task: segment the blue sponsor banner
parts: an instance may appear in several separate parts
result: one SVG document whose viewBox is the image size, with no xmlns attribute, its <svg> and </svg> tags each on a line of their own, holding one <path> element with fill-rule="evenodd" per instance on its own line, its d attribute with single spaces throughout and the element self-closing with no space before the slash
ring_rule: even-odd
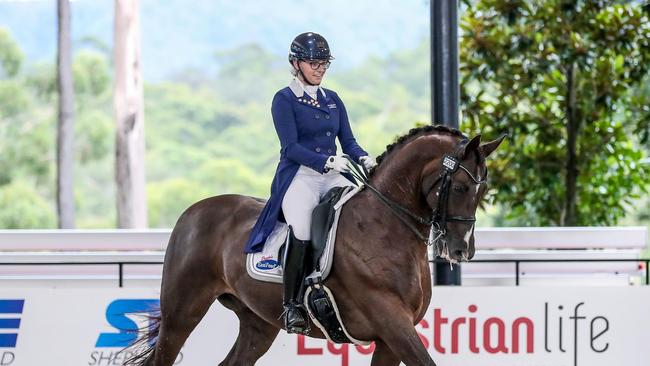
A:
<svg viewBox="0 0 650 366">
<path fill-rule="evenodd" d="M 97 340 L 96 345 L 97 348 L 123 348 L 128 346 L 136 340 L 140 330 L 145 330 L 148 328 L 140 329 L 134 320 L 127 316 L 131 314 L 143 314 L 154 315 L 159 305 L 159 299 L 118 299 L 109 304 L 106 311 L 106 321 L 119 332 L 115 333 L 101 333 Z"/>
<path fill-rule="evenodd" d="M 0 313 L 5 314 L 21 314 L 23 311 L 24 301 L 25 300 L 22 299 L 18 300 L 0 300 Z"/>
<path fill-rule="evenodd" d="M 15 319 L 0 319 L 0 328 L 5 329 L 17 329 L 19 328 L 21 319 L 17 318 Z"/>
<path fill-rule="evenodd" d="M 22 314 L 24 306 L 24 299 L 4 299 L 0 301 L 0 314 Z M 0 333 L 0 348 L 12 348 L 16 347 L 18 333 L 15 333 Z M 7 318 L 3 319 L 0 319 L 0 329 L 18 329 L 21 322 L 21 318 Z"/>
<path fill-rule="evenodd" d="M 13 348 L 16 346 L 17 340 L 17 334 L 0 334 L 0 348 Z"/>
</svg>

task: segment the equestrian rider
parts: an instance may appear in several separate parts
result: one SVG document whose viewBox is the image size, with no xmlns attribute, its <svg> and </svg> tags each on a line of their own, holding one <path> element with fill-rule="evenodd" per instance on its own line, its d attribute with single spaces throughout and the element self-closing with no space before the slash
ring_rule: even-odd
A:
<svg viewBox="0 0 650 366">
<path fill-rule="evenodd" d="M 291 44 L 288 58 L 292 68 L 293 79 L 288 86 L 278 91 L 274 96 L 271 110 L 274 123 L 281 145 L 280 159 L 271 188 L 271 195 L 257 221 L 246 244 L 246 253 L 261 251 L 265 241 L 279 220 L 289 224 L 289 240 L 283 263 L 284 301 L 284 316 L 285 329 L 290 333 L 301 333 L 309 328 L 301 297 L 305 274 L 304 265 L 310 241 L 311 213 L 322 197 L 333 187 L 353 185 L 346 158 L 337 154 L 335 138 L 339 139 L 343 152 L 369 169 L 376 165 L 375 160 L 357 144 L 352 132 L 345 107 L 339 96 L 333 91 L 319 86 L 333 59 L 327 41 L 319 34 L 308 32 L 297 36 Z"/>
</svg>

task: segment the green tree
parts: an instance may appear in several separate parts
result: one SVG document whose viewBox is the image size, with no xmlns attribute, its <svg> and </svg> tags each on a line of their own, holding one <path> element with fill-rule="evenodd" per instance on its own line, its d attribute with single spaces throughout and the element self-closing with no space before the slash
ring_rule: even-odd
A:
<svg viewBox="0 0 650 366">
<path fill-rule="evenodd" d="M 19 72 L 24 56 L 21 50 L 11 36 L 8 30 L 4 27 L 0 27 L 0 79 L 4 77 L 13 77 Z"/>
<path fill-rule="evenodd" d="M 631 202 L 640 189 L 645 191 L 648 168 L 638 163 L 642 156 L 630 132 L 637 126 L 627 110 L 632 104 L 633 93 L 628 92 L 640 85 L 650 66 L 650 21 L 638 2 L 549 0 L 532 2 L 522 1 L 482 0 L 472 4 L 462 18 L 461 63 L 462 90 L 461 95 L 466 127 L 472 133 L 481 132 L 491 137 L 506 131 L 510 136 L 508 148 L 500 149 L 492 165 L 492 182 L 500 201 L 513 217 L 524 217 L 524 224 L 541 225 L 591 225 L 613 224 L 624 215 L 626 204 Z"/>
<path fill-rule="evenodd" d="M 52 228 L 56 227 L 56 215 L 53 206 L 39 195 L 34 188 L 29 186 L 23 182 L 17 182 L 0 186 L 0 221 L 0 228 L 7 229 L 11 229 Z"/>
</svg>

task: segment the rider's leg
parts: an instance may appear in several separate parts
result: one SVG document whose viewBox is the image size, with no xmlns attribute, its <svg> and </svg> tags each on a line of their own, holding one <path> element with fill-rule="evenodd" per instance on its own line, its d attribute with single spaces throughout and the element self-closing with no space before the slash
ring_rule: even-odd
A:
<svg viewBox="0 0 650 366">
<path fill-rule="evenodd" d="M 294 235 L 301 240 L 310 240 L 311 214 L 313 210 L 318 204 L 320 200 L 320 196 L 322 176 L 316 172 L 310 173 L 307 168 L 301 167 L 288 188 L 283 199 L 282 206 L 282 210 L 287 224 L 293 227 Z"/>
<path fill-rule="evenodd" d="M 305 262 L 310 243 L 309 240 L 301 240 L 296 238 L 293 234 L 293 230 L 290 229 L 288 245 L 285 249 L 285 254 L 283 264 L 284 300 L 284 324 L 288 333 L 302 333 L 308 330 L 308 321 L 305 313 L 302 309 L 302 300 L 300 296 L 303 285 L 305 273 Z"/>
<path fill-rule="evenodd" d="M 286 193 L 282 203 L 282 209 L 286 221 L 291 227 L 289 244 L 285 250 L 285 257 L 283 263 L 284 300 L 284 318 L 285 328 L 289 333 L 306 331 L 308 327 L 308 322 L 306 314 L 302 308 L 302 299 L 299 299 L 305 276 L 305 262 L 307 251 L 310 246 L 310 237 L 311 215 L 313 208 L 319 203 L 319 189 L 321 182 L 320 174 L 311 174 L 303 169 L 295 176 Z"/>
<path fill-rule="evenodd" d="M 322 189 L 321 196 L 325 195 L 329 190 L 335 187 L 350 186 L 354 186 L 354 184 L 346 178 L 337 172 L 333 170 L 323 175 L 324 180 Z"/>
</svg>

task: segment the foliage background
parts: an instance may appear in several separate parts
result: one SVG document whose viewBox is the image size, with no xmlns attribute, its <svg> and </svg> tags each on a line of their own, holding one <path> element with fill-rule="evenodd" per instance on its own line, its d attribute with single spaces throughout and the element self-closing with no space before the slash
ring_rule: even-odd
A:
<svg viewBox="0 0 650 366">
<path fill-rule="evenodd" d="M 279 145 L 270 116 L 270 102 L 274 93 L 291 80 L 285 50 L 293 36 L 306 28 L 296 23 L 287 29 L 266 19 L 252 25 L 250 38 L 266 28 L 269 32 L 253 42 L 239 33 L 210 31 L 215 38 L 206 43 L 207 21 L 222 20 L 224 29 L 231 30 L 250 23 L 250 6 L 211 2 L 197 2 L 206 14 L 198 15 L 183 2 L 171 1 L 162 10 L 152 2 L 143 1 L 143 44 L 145 75 L 150 75 L 145 85 L 146 159 L 149 220 L 151 227 L 171 227 L 183 209 L 197 200 L 222 193 L 236 193 L 267 197 L 278 157 Z M 0 3 L 0 37 L 0 202 L 0 228 L 55 228 L 55 141 L 56 103 L 53 47 L 56 38 L 45 39 L 55 28 L 55 19 L 48 30 L 33 19 L 51 19 L 54 4 Z M 429 4 L 422 2 L 403 7 L 386 28 L 400 27 L 412 35 L 407 42 L 396 43 L 397 35 L 384 37 L 373 45 L 366 38 L 376 38 L 376 34 L 357 34 L 357 41 L 366 41 L 365 45 L 337 43 L 348 30 L 344 28 L 327 35 L 333 46 L 340 44 L 337 59 L 328 76 L 326 86 L 336 90 L 345 99 L 358 139 L 372 154 L 380 154 L 394 136 L 409 128 L 417 121 L 429 119 L 428 64 L 426 34 L 427 14 L 414 16 L 414 9 L 426 9 Z M 76 151 L 75 188 L 78 228 L 115 228 L 114 185 L 114 123 L 112 119 L 112 55 L 110 51 L 111 17 L 101 12 L 111 10 L 111 2 L 79 1 L 73 3 L 74 65 L 76 104 Z M 177 34 L 170 35 L 169 44 L 158 44 L 168 53 L 152 52 L 153 25 L 166 21 L 175 10 L 181 19 L 193 14 L 197 18 L 194 24 L 169 25 L 173 30 L 183 26 L 184 37 L 197 36 L 186 46 Z M 363 11 L 375 14 L 376 23 L 390 16 L 388 12 L 369 5 L 354 5 L 347 17 Z M 296 6 L 295 1 L 275 2 L 274 15 Z M 326 29 L 334 27 L 325 18 L 316 22 Z M 172 55 L 178 54 L 183 59 L 197 58 L 181 64 Z M 219 12 L 224 9 L 232 16 L 227 22 Z M 333 1 L 332 6 L 341 8 L 343 1 Z M 34 34 L 24 37 L 25 29 L 31 29 Z M 14 33 L 24 40 L 21 45 Z M 344 52 L 346 47 L 356 52 Z M 99 31 L 97 24 L 105 24 Z"/>
<path fill-rule="evenodd" d="M 495 187 L 500 201 L 506 202 L 510 210 L 508 217 L 527 225 L 560 225 L 564 226 L 613 225 L 625 214 L 626 210 L 646 189 L 649 170 L 646 164 L 639 164 L 644 155 L 638 144 L 648 137 L 637 132 L 647 133 L 649 119 L 648 100 L 642 101 L 639 91 L 646 89 L 650 64 L 650 20 L 645 9 L 635 3 L 596 1 L 554 1 L 535 2 L 486 0 L 478 2 L 465 12 L 461 25 L 464 31 L 461 56 L 462 92 L 467 128 L 489 134 L 506 132 L 510 134 L 511 149 L 501 149 L 493 167 Z"/>
<path fill-rule="evenodd" d="M 217 34 L 201 19 L 196 26 L 186 23 L 186 40 L 170 36 L 169 43 L 178 47 L 196 34 L 209 33 L 215 37 L 206 41 L 204 34 L 196 49 L 146 51 L 154 41 L 146 41 L 164 18 L 173 29 L 169 9 L 149 12 L 145 31 L 145 97 L 147 189 L 150 227 L 171 227 L 184 208 L 198 199 L 223 193 L 240 193 L 266 198 L 280 149 L 270 117 L 269 104 L 273 94 L 290 80 L 283 45 L 297 33 L 311 27 L 297 23 L 279 33 L 279 25 L 265 19 L 254 25 L 253 39 Z M 14 8 L 0 1 L 0 14 L 10 14 L 12 20 L 0 19 L 0 61 L 0 228 L 51 228 L 56 225 L 54 204 L 55 118 L 54 55 L 34 52 L 34 45 L 52 42 L 15 36 L 28 29 L 51 32 L 56 28 L 33 24 L 24 3 Z M 358 44 L 349 44 L 350 24 L 338 30 L 331 19 L 306 19 L 330 32 L 331 44 L 343 46 L 324 83 L 338 92 L 345 102 L 358 140 L 372 154 L 379 155 L 390 142 L 418 122 L 430 122 L 429 55 L 427 1 L 392 10 L 396 23 L 377 15 L 357 38 Z M 488 139 L 506 130 L 512 135 L 493 164 L 493 200 L 479 216 L 480 225 L 515 225 L 558 224 L 557 212 L 534 206 L 530 202 L 549 203 L 562 189 L 562 151 L 562 114 L 553 108 L 538 110 L 547 103 L 536 99 L 535 104 L 519 104 L 519 116 L 543 113 L 545 122 L 557 126 L 553 131 L 533 119 L 507 119 L 498 124 L 498 113 L 512 109 L 512 103 L 498 93 L 512 92 L 513 82 L 504 90 L 497 81 L 471 73 L 483 69 L 480 64 L 467 66 L 472 58 L 479 59 L 471 43 L 461 43 L 463 70 L 463 124 L 465 131 L 482 131 Z M 74 69 L 76 95 L 76 183 L 77 227 L 86 228 L 109 228 L 115 226 L 113 167 L 114 129 L 111 104 L 112 71 L 110 46 L 105 33 L 110 31 L 110 23 L 105 21 L 106 2 L 78 1 L 73 7 L 96 5 L 90 13 L 103 20 L 76 31 Z M 624 88 L 613 119 L 599 119 L 597 129 L 612 129 L 609 143 L 591 127 L 583 129 L 594 150 L 582 156 L 607 174 L 581 177 L 581 210 L 600 205 L 601 214 L 609 205 L 616 205 L 616 212 L 605 212 L 604 219 L 585 211 L 583 224 L 646 223 L 650 214 L 650 206 L 643 190 L 646 176 L 640 172 L 631 179 L 624 178 L 628 171 L 613 171 L 622 153 L 625 170 L 645 157 L 649 143 L 648 102 L 650 91 L 648 82 Z M 545 97 L 556 98 L 562 94 L 551 70 L 534 81 Z M 233 14 L 243 14 L 223 24 L 231 29 L 251 22 L 245 3 L 239 8 L 225 8 Z M 563 41 L 566 34 L 548 29 L 542 37 L 550 43 Z M 472 21 L 480 17 L 466 8 L 463 31 L 467 35 Z M 545 174 L 537 174 L 535 162 L 540 159 L 554 167 Z M 177 11 L 181 20 L 185 10 L 183 2 L 171 1 L 169 7 Z M 196 3 L 209 17 L 219 11 L 202 2 Z M 483 0 L 484 7 L 517 3 Z M 400 42 L 393 29 L 405 29 L 406 41 Z M 607 201 L 610 187 L 624 195 Z M 610 55 L 615 68 L 621 55 L 626 59 L 624 51 Z M 182 64 L 173 54 L 196 57 Z M 286 0 L 276 6 L 290 9 L 296 3 Z M 265 29 L 269 30 L 270 43 L 259 34 Z M 72 24 L 89 24 L 77 15 Z M 515 61 L 517 49 L 504 56 Z M 241 40 L 236 44 L 219 41 L 232 38 Z M 22 25 L 11 25 L 22 16 Z M 597 152 L 606 158 L 591 159 Z M 106 29 L 99 31 L 96 24 L 104 24 Z M 528 196 L 519 194 L 535 187 Z M 364 12 L 355 5 L 351 12 Z M 498 41 L 498 31 L 491 35 Z"/>
</svg>

